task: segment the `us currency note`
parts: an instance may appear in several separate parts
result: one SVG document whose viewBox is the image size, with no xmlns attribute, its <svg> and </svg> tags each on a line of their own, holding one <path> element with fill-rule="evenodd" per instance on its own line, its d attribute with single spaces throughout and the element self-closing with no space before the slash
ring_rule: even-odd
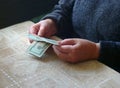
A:
<svg viewBox="0 0 120 88">
<path fill-rule="evenodd" d="M 39 42 L 35 41 L 28 47 L 27 51 L 28 53 L 34 55 L 38 57 L 42 57 L 43 55 L 50 46 L 52 44 L 44 42 Z"/>
<path fill-rule="evenodd" d="M 28 37 L 33 40 L 36 41 L 49 43 L 55 45 L 59 45 L 58 42 L 58 41 L 46 38 L 35 35 L 31 34 L 29 34 Z"/>
</svg>

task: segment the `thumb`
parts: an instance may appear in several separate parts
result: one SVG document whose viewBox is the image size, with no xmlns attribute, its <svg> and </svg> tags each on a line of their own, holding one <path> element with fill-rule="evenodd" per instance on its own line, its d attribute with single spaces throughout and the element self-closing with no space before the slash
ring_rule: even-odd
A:
<svg viewBox="0 0 120 88">
<path fill-rule="evenodd" d="M 75 40 L 73 39 L 65 39 L 61 41 L 58 43 L 61 45 L 74 45 L 75 44 Z"/>
<path fill-rule="evenodd" d="M 38 32 L 38 36 L 43 36 L 41 37 L 45 36 L 45 29 L 44 31 L 45 27 L 41 25 L 39 31 Z"/>
</svg>

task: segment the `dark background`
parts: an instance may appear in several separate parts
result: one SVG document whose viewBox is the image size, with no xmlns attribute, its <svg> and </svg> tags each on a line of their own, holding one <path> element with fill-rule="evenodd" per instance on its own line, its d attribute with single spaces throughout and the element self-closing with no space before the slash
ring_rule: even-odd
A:
<svg viewBox="0 0 120 88">
<path fill-rule="evenodd" d="M 50 11 L 58 1 L 59 0 L 0 0 L 0 28 L 6 27 L 20 22 L 32 19 L 33 18 L 41 15 Z"/>
</svg>

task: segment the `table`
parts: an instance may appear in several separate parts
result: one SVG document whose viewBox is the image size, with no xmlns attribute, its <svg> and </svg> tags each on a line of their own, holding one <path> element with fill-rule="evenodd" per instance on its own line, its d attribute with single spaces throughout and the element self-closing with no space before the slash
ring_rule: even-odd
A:
<svg viewBox="0 0 120 88">
<path fill-rule="evenodd" d="M 7 27 L 0 30 L 0 88 L 119 88 L 120 86 L 120 74 L 112 69 L 101 63 L 95 60 L 76 64 L 72 64 L 65 62 L 61 61 L 54 53 L 51 47 L 42 58 L 38 58 L 34 56 L 27 53 L 26 50 L 30 44 L 28 41 L 27 36 L 28 30 L 33 23 L 30 21 L 26 21 L 24 22 Z"/>
</svg>

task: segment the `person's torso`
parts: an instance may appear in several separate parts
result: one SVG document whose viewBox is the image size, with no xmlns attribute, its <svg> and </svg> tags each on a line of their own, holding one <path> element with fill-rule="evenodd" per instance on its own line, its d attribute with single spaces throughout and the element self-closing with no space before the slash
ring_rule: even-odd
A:
<svg viewBox="0 0 120 88">
<path fill-rule="evenodd" d="M 73 28 L 77 34 L 78 34 L 83 38 L 88 39 L 92 41 L 97 42 L 101 40 L 105 40 L 120 41 L 120 0 L 75 0 L 74 6 L 73 9 L 72 20 Z"/>
</svg>

